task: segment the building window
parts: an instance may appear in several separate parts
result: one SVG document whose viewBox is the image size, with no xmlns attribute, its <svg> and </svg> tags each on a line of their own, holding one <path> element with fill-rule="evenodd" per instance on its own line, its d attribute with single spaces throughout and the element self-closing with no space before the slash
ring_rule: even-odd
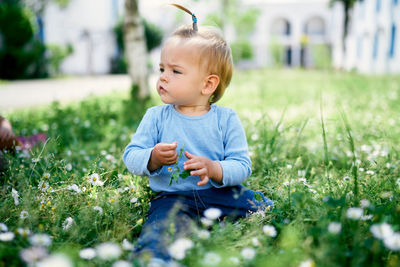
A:
<svg viewBox="0 0 400 267">
<path fill-rule="evenodd" d="M 399 2 L 399 0 L 393 0 L 394 5 L 397 5 Z"/>
<path fill-rule="evenodd" d="M 378 38 L 378 32 L 376 32 L 374 37 L 373 50 L 373 59 L 376 59 L 378 54 L 379 39 Z"/>
<path fill-rule="evenodd" d="M 396 34 L 396 26 L 397 25 L 393 24 L 391 30 L 391 38 L 390 49 L 389 54 L 391 58 L 393 58 L 395 53 Z"/>
<path fill-rule="evenodd" d="M 381 6 L 381 0 L 376 0 L 376 12 L 380 12 Z"/>
<path fill-rule="evenodd" d="M 362 54 L 362 42 L 360 37 L 358 37 L 357 40 L 357 58 L 360 59 Z"/>
<path fill-rule="evenodd" d="M 291 34 L 291 26 L 288 20 L 287 20 L 283 18 L 279 18 L 273 22 L 272 27 L 271 33 L 274 35 L 283 36 L 290 36 Z"/>
</svg>

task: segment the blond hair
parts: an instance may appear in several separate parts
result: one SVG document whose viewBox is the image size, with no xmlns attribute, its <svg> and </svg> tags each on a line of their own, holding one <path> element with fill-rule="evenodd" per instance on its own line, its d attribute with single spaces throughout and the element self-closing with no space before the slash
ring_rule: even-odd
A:
<svg viewBox="0 0 400 267">
<path fill-rule="evenodd" d="M 217 29 L 210 27 L 199 27 L 199 29 L 193 29 L 192 25 L 180 26 L 172 35 L 169 39 L 174 38 L 178 38 L 186 41 L 194 45 L 194 49 L 193 53 L 199 55 L 200 65 L 205 67 L 207 72 L 218 76 L 220 80 L 216 89 L 209 99 L 209 103 L 215 103 L 222 97 L 231 80 L 233 69 L 233 64 L 231 50 L 229 46 Z"/>
</svg>

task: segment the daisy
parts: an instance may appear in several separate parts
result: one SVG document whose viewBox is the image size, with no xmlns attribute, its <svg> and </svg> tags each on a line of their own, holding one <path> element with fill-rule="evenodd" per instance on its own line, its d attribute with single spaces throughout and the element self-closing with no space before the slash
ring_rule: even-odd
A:
<svg viewBox="0 0 400 267">
<path fill-rule="evenodd" d="M 207 219 L 212 220 L 214 220 L 220 217 L 222 213 L 222 211 L 220 209 L 216 208 L 208 208 L 208 209 L 204 211 L 204 215 Z"/>
<path fill-rule="evenodd" d="M 135 197 L 131 199 L 130 202 L 133 203 L 137 203 L 138 199 L 138 198 Z"/>
<path fill-rule="evenodd" d="M 176 240 L 175 240 L 167 249 L 171 257 L 172 257 L 177 260 L 181 260 L 185 258 L 186 250 L 190 249 L 193 247 L 193 243 L 190 239 L 184 238 L 180 238 Z"/>
<path fill-rule="evenodd" d="M 68 163 L 65 167 L 67 171 L 71 171 L 72 169 L 72 164 L 70 163 Z"/>
<path fill-rule="evenodd" d="M 65 267 L 73 267 L 73 263 L 71 261 L 66 255 L 62 254 L 53 254 L 55 255 L 51 255 L 38 262 L 37 262 L 36 266 L 41 267 L 48 267 L 52 266 Z"/>
<path fill-rule="evenodd" d="M 13 232 L 3 232 L 5 233 L 0 233 L 0 241 L 6 241 L 4 242 L 11 241 L 13 240 L 15 236 Z"/>
<path fill-rule="evenodd" d="M 66 188 L 72 191 L 76 191 L 74 192 L 78 194 L 81 193 L 81 189 L 75 184 L 69 186 Z"/>
<path fill-rule="evenodd" d="M 14 204 L 17 206 L 19 205 L 19 201 L 18 197 L 19 197 L 18 191 L 17 191 L 13 188 L 12 187 L 12 191 L 11 193 L 14 200 Z"/>
<path fill-rule="evenodd" d="M 99 174 L 95 173 L 94 173 L 92 174 L 91 174 L 89 178 L 90 178 L 89 180 L 92 185 L 97 185 L 102 186 L 104 184 L 100 179 L 100 178 Z"/>
<path fill-rule="evenodd" d="M 43 246 L 41 247 L 49 246 L 52 242 L 51 237 L 47 234 L 35 234 L 29 238 L 30 242 L 33 246 Z"/>
<path fill-rule="evenodd" d="M 109 260 L 117 258 L 121 255 L 122 252 L 120 247 L 116 244 L 111 242 L 104 242 L 106 243 L 102 243 L 96 247 L 96 251 L 98 256 L 102 259 L 105 260 Z"/>
<path fill-rule="evenodd" d="M 315 262 L 311 259 L 308 259 L 300 263 L 299 267 L 313 267 L 315 266 Z"/>
<path fill-rule="evenodd" d="M 206 230 L 200 230 L 197 234 L 197 235 L 200 239 L 205 240 L 209 238 L 210 236 L 210 232 Z"/>
<path fill-rule="evenodd" d="M 203 261 L 205 265 L 218 265 L 220 263 L 221 259 L 220 255 L 214 252 L 207 252 L 205 255 L 204 259 Z"/>
<path fill-rule="evenodd" d="M 229 258 L 228 259 L 229 263 L 233 264 L 234 265 L 238 265 L 240 262 L 239 258 L 235 257 L 231 257 Z"/>
<path fill-rule="evenodd" d="M 393 251 L 400 251 L 400 233 L 398 232 L 397 232 L 392 235 L 385 238 L 383 242 L 386 247 L 387 248 Z"/>
<path fill-rule="evenodd" d="M 43 192 L 45 192 L 49 187 L 49 183 L 47 182 L 41 181 L 38 186 L 39 189 Z"/>
<path fill-rule="evenodd" d="M 346 213 L 347 218 L 354 220 L 357 220 L 361 218 L 363 214 L 363 209 L 361 208 L 352 207 L 348 209 Z"/>
<path fill-rule="evenodd" d="M 48 179 L 51 177 L 51 174 L 46 172 L 46 173 L 43 174 L 43 178 Z"/>
<path fill-rule="evenodd" d="M 360 207 L 364 208 L 368 208 L 370 205 L 370 201 L 366 199 L 362 199 L 360 202 Z"/>
<path fill-rule="evenodd" d="M 25 249 L 24 249 L 20 251 L 20 257 L 24 262 L 29 263 L 34 263 L 46 257 L 47 255 L 47 251 L 45 248 L 41 247 L 33 247 Z"/>
<path fill-rule="evenodd" d="M 252 260 L 254 258 L 256 253 L 254 249 L 252 248 L 246 248 L 242 249 L 241 253 L 242 257 L 246 260 Z"/>
<path fill-rule="evenodd" d="M 131 267 L 132 265 L 133 264 L 127 261 L 121 260 L 114 262 L 112 266 L 113 267 Z M 148 266 L 150 266 L 149 264 Z"/>
<path fill-rule="evenodd" d="M 344 178 L 343 176 L 343 181 L 350 181 L 351 178 L 349 176 L 345 176 Z"/>
<path fill-rule="evenodd" d="M 8 230 L 8 228 L 6 224 L 2 223 L 0 223 L 0 231 L 5 232 L 9 231 Z"/>
<path fill-rule="evenodd" d="M 86 248 L 81 250 L 80 249 L 79 256 L 83 259 L 90 260 L 94 258 L 96 255 L 96 250 L 92 248 Z"/>
<path fill-rule="evenodd" d="M 20 217 L 22 219 L 24 219 L 28 217 L 29 215 L 28 211 L 24 210 L 22 212 L 21 210 Z"/>
<path fill-rule="evenodd" d="M 370 227 L 370 230 L 374 237 L 382 240 L 388 237 L 393 235 L 394 232 L 391 226 L 387 223 L 383 223 L 381 224 L 375 224 Z"/>
<path fill-rule="evenodd" d="M 333 234 L 338 234 L 341 230 L 341 223 L 337 222 L 331 222 L 328 226 L 328 231 Z"/>
<path fill-rule="evenodd" d="M 63 226 L 63 230 L 67 230 L 71 227 L 74 222 L 73 218 L 72 217 L 68 217 L 63 223 L 62 228 Z"/>
<path fill-rule="evenodd" d="M 31 234 L 31 231 L 27 228 L 18 228 L 17 231 L 18 234 L 24 237 L 26 237 Z"/>
<path fill-rule="evenodd" d="M 125 238 L 122 243 L 122 248 L 125 250 L 132 251 L 134 248 L 133 244 L 131 243 Z"/>
<path fill-rule="evenodd" d="M 277 233 L 275 227 L 271 225 L 264 225 L 263 228 L 263 232 L 268 236 L 272 237 L 276 237 Z"/>
</svg>

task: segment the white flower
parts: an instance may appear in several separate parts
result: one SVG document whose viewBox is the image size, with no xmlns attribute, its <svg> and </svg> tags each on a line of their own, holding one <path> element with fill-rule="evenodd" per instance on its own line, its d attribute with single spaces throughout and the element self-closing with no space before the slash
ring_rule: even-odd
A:
<svg viewBox="0 0 400 267">
<path fill-rule="evenodd" d="M 33 246 L 49 246 L 52 242 L 51 237 L 47 234 L 35 234 L 29 238 L 30 242 Z"/>
<path fill-rule="evenodd" d="M 291 183 L 288 181 L 286 181 L 282 183 L 284 186 L 287 186 Z"/>
<path fill-rule="evenodd" d="M 382 240 L 388 237 L 393 235 L 394 232 L 390 225 L 387 223 L 383 223 L 381 224 L 375 224 L 370 227 L 370 230 L 374 237 L 378 239 L 382 239 Z"/>
<path fill-rule="evenodd" d="M 360 219 L 364 221 L 371 220 L 373 217 L 373 215 L 362 215 Z"/>
<path fill-rule="evenodd" d="M 17 206 L 19 205 L 19 201 L 18 197 L 19 197 L 18 191 L 16 191 L 13 187 L 12 189 L 12 193 L 11 193 L 14 200 L 14 204 Z"/>
<path fill-rule="evenodd" d="M 122 248 L 125 250 L 132 251 L 134 248 L 133 244 L 131 243 L 125 238 L 122 243 Z"/>
<path fill-rule="evenodd" d="M 306 181 L 307 183 L 306 178 L 298 178 L 297 181 L 299 182 L 306 183 Z"/>
<path fill-rule="evenodd" d="M 221 260 L 221 258 L 219 254 L 212 252 L 207 252 L 205 255 L 204 259 L 203 261 L 205 265 L 218 265 Z"/>
<path fill-rule="evenodd" d="M 25 237 L 31 234 L 31 231 L 27 228 L 18 228 L 17 231 L 18 235 L 19 233 L 20 235 Z"/>
<path fill-rule="evenodd" d="M 287 164 L 286 167 L 288 169 L 292 169 L 292 165 L 291 164 Z"/>
<path fill-rule="evenodd" d="M 29 215 L 28 211 L 24 210 L 22 212 L 21 210 L 20 217 L 22 219 L 24 219 L 28 217 Z"/>
<path fill-rule="evenodd" d="M 77 194 L 81 193 L 81 189 L 75 184 L 71 185 L 66 188 L 69 190 L 75 191 Z"/>
<path fill-rule="evenodd" d="M 276 237 L 277 233 L 275 227 L 271 225 L 264 225 L 263 228 L 263 232 L 268 236 L 272 237 Z"/>
<path fill-rule="evenodd" d="M 132 186 L 126 187 L 123 189 L 126 191 L 134 192 L 136 189 L 137 188 L 133 185 L 130 185 Z"/>
<path fill-rule="evenodd" d="M 328 231 L 333 234 L 338 234 L 340 232 L 342 227 L 341 223 L 337 222 L 331 222 L 328 226 Z"/>
<path fill-rule="evenodd" d="M 69 218 L 66 218 L 65 222 L 64 220 L 62 227 L 63 225 L 63 230 L 67 230 L 71 227 L 74 222 L 74 219 L 72 217 L 67 217 Z"/>
<path fill-rule="evenodd" d="M 396 181 L 396 183 L 400 188 L 400 179 L 399 177 Z"/>
<path fill-rule="evenodd" d="M 363 208 L 368 208 L 370 205 L 370 201 L 366 199 L 362 199 L 360 202 L 360 206 Z"/>
<path fill-rule="evenodd" d="M 72 164 L 70 163 L 68 163 L 65 167 L 67 171 L 71 171 L 72 169 Z"/>
<path fill-rule="evenodd" d="M 131 203 L 135 203 L 139 200 L 135 197 L 131 199 L 130 201 Z"/>
<path fill-rule="evenodd" d="M 369 171 L 366 171 L 366 174 L 370 175 L 374 175 L 375 173 L 375 172 L 371 170 L 367 170 Z"/>
<path fill-rule="evenodd" d="M 44 192 L 45 191 L 49 188 L 49 183 L 44 181 L 41 181 L 38 186 L 39 189 Z"/>
<path fill-rule="evenodd" d="M 90 175 L 90 179 L 89 180 L 92 185 L 97 185 L 102 186 L 104 184 L 100 179 L 100 178 L 99 174 L 95 173 L 94 173 Z"/>
<path fill-rule="evenodd" d="M 311 259 L 307 259 L 307 260 L 301 262 L 299 266 L 300 267 L 313 267 L 315 266 L 315 262 Z"/>
<path fill-rule="evenodd" d="M 13 240 L 15 236 L 13 232 L 3 232 L 5 233 L 0 233 L 0 241 L 11 241 Z"/>
<path fill-rule="evenodd" d="M 343 181 L 350 181 L 351 178 L 349 176 L 345 176 L 344 178 L 343 176 Z"/>
<path fill-rule="evenodd" d="M 228 259 L 229 263 L 233 264 L 234 265 L 238 265 L 240 262 L 239 258 L 235 257 L 231 257 L 229 258 Z"/>
<path fill-rule="evenodd" d="M 309 190 L 310 192 L 315 194 L 316 192 L 317 194 L 317 191 L 311 188 L 309 188 Z"/>
<path fill-rule="evenodd" d="M 35 163 L 39 162 L 40 160 L 40 158 L 32 158 L 32 162 Z"/>
<path fill-rule="evenodd" d="M 54 254 L 38 262 L 37 262 L 36 266 L 39 267 L 55 267 L 53 266 L 62 267 L 73 267 L 73 264 L 70 259 L 66 256 L 62 254 Z"/>
<path fill-rule="evenodd" d="M 43 178 L 48 179 L 51 177 L 51 174 L 46 172 L 46 173 L 43 174 Z"/>
<path fill-rule="evenodd" d="M 301 177 L 305 177 L 306 173 L 306 170 L 298 170 L 298 176 Z"/>
<path fill-rule="evenodd" d="M 0 231 L 7 232 L 8 230 L 8 228 L 6 224 L 2 223 L 0 223 Z"/>
<path fill-rule="evenodd" d="M 173 259 L 181 260 L 185 258 L 186 250 L 187 250 L 193 247 L 193 242 L 190 240 L 186 238 L 180 238 L 176 240 L 168 247 L 168 251 L 171 257 L 175 258 Z"/>
<path fill-rule="evenodd" d="M 385 247 L 393 251 L 400 251 L 400 233 L 398 232 L 397 232 L 392 235 L 387 237 L 383 240 Z"/>
<path fill-rule="evenodd" d="M 105 260 L 109 260 L 117 258 L 121 255 L 121 249 L 117 244 L 110 242 L 104 242 L 106 243 L 102 243 L 96 247 L 96 250 L 97 254 L 101 259 Z"/>
<path fill-rule="evenodd" d="M 209 208 L 204 211 L 204 215 L 207 219 L 212 220 L 214 220 L 220 217 L 222 213 L 220 209 L 216 208 Z"/>
<path fill-rule="evenodd" d="M 96 255 L 96 250 L 92 248 L 87 248 L 80 250 L 79 255 L 79 256 L 84 259 L 89 260 L 93 259 Z"/>
<path fill-rule="evenodd" d="M 252 260 L 254 258 L 255 254 L 256 254 L 254 249 L 252 248 L 245 248 L 243 249 L 242 249 L 241 253 L 242 257 L 246 260 Z"/>
<path fill-rule="evenodd" d="M 20 251 L 20 255 L 21 259 L 27 263 L 34 263 L 46 257 L 47 255 L 47 251 L 45 248 L 41 247 L 33 247 L 25 249 L 24 249 Z"/>
<path fill-rule="evenodd" d="M 255 246 L 259 246 L 260 244 L 260 243 L 257 237 L 253 237 L 252 240 L 252 244 Z"/>
<path fill-rule="evenodd" d="M 201 239 L 205 240 L 209 238 L 210 236 L 210 232 L 206 230 L 200 230 L 199 232 L 198 230 L 197 236 Z"/>
<path fill-rule="evenodd" d="M 103 213 L 103 209 L 101 207 L 97 206 L 93 207 L 93 209 L 97 211 L 101 214 Z"/>
<path fill-rule="evenodd" d="M 115 262 L 114 262 L 112 266 L 113 267 L 131 267 L 133 266 L 132 263 L 131 263 L 127 261 L 120 260 Z"/>
<path fill-rule="evenodd" d="M 203 225 L 206 226 L 211 226 L 213 223 L 213 221 L 209 219 L 202 217 L 200 220 Z"/>
<path fill-rule="evenodd" d="M 361 218 L 363 214 L 363 209 L 361 208 L 351 207 L 353 208 L 349 208 L 346 213 L 347 218 L 354 220 L 357 220 Z"/>
</svg>

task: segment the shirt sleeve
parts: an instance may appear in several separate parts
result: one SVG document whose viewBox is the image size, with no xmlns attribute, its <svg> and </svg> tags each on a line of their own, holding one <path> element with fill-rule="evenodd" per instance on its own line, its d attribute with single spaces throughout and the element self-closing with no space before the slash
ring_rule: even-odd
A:
<svg viewBox="0 0 400 267">
<path fill-rule="evenodd" d="M 158 134 L 157 119 L 156 111 L 153 109 L 149 109 L 144 116 L 130 142 L 126 147 L 123 156 L 123 160 L 126 166 L 131 173 L 136 175 L 145 176 L 156 175 L 161 169 L 161 168 L 152 172 L 149 171 L 147 167 L 152 151 L 154 147 L 157 143 Z"/>
<path fill-rule="evenodd" d="M 216 187 L 221 187 L 234 186 L 239 184 L 251 175 L 251 162 L 248 151 L 248 147 L 245 132 L 239 118 L 235 112 L 232 109 L 225 124 L 224 145 L 225 149 L 224 154 L 224 160 L 220 161 L 219 162 L 222 168 L 223 174 L 222 184 L 211 181 L 212 185 Z"/>
</svg>

